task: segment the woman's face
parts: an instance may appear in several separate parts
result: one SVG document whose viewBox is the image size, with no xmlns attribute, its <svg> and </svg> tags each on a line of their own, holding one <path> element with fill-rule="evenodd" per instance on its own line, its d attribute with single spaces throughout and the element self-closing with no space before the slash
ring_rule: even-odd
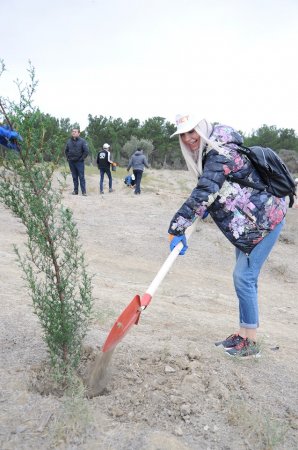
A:
<svg viewBox="0 0 298 450">
<path fill-rule="evenodd" d="M 180 134 L 182 141 L 190 150 L 194 152 L 195 151 L 199 149 L 200 143 L 200 137 L 197 132 L 193 129 L 189 131 L 190 132 Z"/>
</svg>

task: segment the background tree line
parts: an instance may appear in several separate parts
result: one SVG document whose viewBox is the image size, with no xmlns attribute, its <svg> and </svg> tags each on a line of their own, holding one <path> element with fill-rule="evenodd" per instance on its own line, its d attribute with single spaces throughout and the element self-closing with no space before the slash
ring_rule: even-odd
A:
<svg viewBox="0 0 298 450">
<path fill-rule="evenodd" d="M 112 158 L 121 166 L 125 166 L 129 158 L 137 147 L 142 147 L 149 160 L 151 167 L 156 168 L 184 169 L 186 166 L 180 150 L 178 139 L 169 139 L 176 128 L 174 124 L 159 116 L 149 118 L 141 123 L 139 119 L 131 118 L 126 122 L 120 118 L 106 117 L 102 115 L 96 116 L 88 115 L 88 127 L 81 134 L 88 142 L 90 150 L 90 156 L 87 163 L 95 165 L 96 156 L 104 143 L 108 142 L 111 146 Z M 258 145 L 271 148 L 278 152 L 293 173 L 298 173 L 298 138 L 294 129 L 286 128 L 278 128 L 274 125 L 264 125 L 246 136 L 241 130 L 237 130 L 244 136 L 244 142 L 246 146 Z M 49 114 L 41 112 L 38 107 L 32 112 L 27 112 L 30 121 L 30 114 L 36 114 L 34 119 L 43 134 L 43 150 L 45 160 L 52 161 L 52 156 L 56 152 L 58 144 L 61 154 L 61 158 L 64 158 L 64 147 L 73 127 L 79 127 L 79 123 L 71 123 L 68 118 L 57 119 Z M 13 105 L 23 111 L 26 106 L 26 102 L 30 101 L 38 85 L 35 75 L 35 70 L 29 60 L 29 67 L 30 83 L 23 84 L 23 81 L 15 80 L 19 91 L 19 105 Z M 11 105 L 9 100 L 1 96 L 1 101 L 9 111 Z M 5 70 L 4 61 L 0 60 L 0 77 Z M 0 121 L 5 122 L 0 111 Z"/>
<path fill-rule="evenodd" d="M 183 169 L 186 167 L 180 149 L 178 138 L 170 139 L 170 135 L 176 130 L 175 125 L 158 116 L 148 119 L 141 123 L 139 119 L 131 118 L 126 122 L 119 118 L 88 115 L 88 127 L 80 134 L 87 140 L 90 150 L 89 164 L 95 164 L 97 152 L 102 148 L 103 143 L 108 142 L 111 146 L 112 158 L 121 166 L 125 166 L 129 158 L 137 147 L 142 147 L 153 168 Z M 247 136 L 239 130 L 244 137 L 244 142 L 246 146 L 258 145 L 272 148 L 278 152 L 293 173 L 298 173 L 298 138 L 294 129 L 278 128 L 274 125 L 264 125 Z M 71 123 L 69 119 L 58 119 L 48 114 L 40 113 L 40 123 L 44 130 L 44 150 L 51 161 L 51 154 L 58 141 L 61 148 L 61 157 L 64 157 L 64 149 L 66 141 L 69 137 L 72 128 L 79 125 L 75 123 Z"/>
<path fill-rule="evenodd" d="M 125 166 L 129 158 L 137 147 L 142 147 L 150 162 L 151 167 L 155 168 L 182 169 L 186 168 L 180 149 L 178 138 L 170 139 L 170 135 L 177 129 L 174 124 L 159 116 L 147 119 L 142 124 L 139 119 L 131 118 L 126 122 L 119 118 L 88 115 L 88 125 L 81 135 L 87 140 L 90 151 L 89 164 L 95 164 L 97 152 L 102 148 L 103 143 L 108 142 L 111 146 L 112 158 L 121 166 Z M 244 142 L 246 146 L 258 145 L 272 148 L 277 151 L 293 173 L 298 173 L 298 138 L 294 129 L 278 128 L 274 125 L 264 125 L 247 136 L 239 130 L 244 137 Z M 43 151 L 46 159 L 50 161 L 58 144 L 61 150 L 61 158 L 64 158 L 64 148 L 72 128 L 79 125 L 75 123 L 71 123 L 69 119 L 59 119 L 38 110 L 39 122 L 44 134 L 44 144 Z"/>
</svg>

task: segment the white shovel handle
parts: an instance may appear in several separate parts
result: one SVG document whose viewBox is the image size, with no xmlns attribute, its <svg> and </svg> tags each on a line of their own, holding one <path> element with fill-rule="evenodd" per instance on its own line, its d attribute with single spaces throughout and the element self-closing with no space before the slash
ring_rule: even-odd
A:
<svg viewBox="0 0 298 450">
<path fill-rule="evenodd" d="M 148 288 L 145 294 L 149 294 L 152 297 L 168 272 L 179 254 L 183 247 L 183 243 L 179 242 L 175 248 L 171 252 L 160 269 Z M 187 242 L 194 231 L 195 231 L 198 218 L 196 219 L 191 226 L 187 228 L 185 234 Z"/>
</svg>

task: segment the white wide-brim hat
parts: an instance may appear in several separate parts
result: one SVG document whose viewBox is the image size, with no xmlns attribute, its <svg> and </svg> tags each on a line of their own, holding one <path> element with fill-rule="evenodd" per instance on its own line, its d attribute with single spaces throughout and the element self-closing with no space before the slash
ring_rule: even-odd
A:
<svg viewBox="0 0 298 450">
<path fill-rule="evenodd" d="M 110 147 L 111 146 L 107 143 L 106 142 L 103 146 L 103 149 L 109 149 Z"/>
<path fill-rule="evenodd" d="M 193 115 L 187 114 L 189 115 L 180 115 L 180 114 L 176 116 L 176 123 L 177 129 L 170 137 L 172 138 L 173 136 L 188 132 L 195 128 L 196 126 L 200 121 Z"/>
</svg>

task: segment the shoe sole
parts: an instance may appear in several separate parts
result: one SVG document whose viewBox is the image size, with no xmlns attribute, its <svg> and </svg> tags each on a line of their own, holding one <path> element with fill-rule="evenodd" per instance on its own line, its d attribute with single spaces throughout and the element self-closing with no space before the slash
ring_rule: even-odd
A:
<svg viewBox="0 0 298 450">
<path fill-rule="evenodd" d="M 256 359 L 261 357 L 261 353 L 249 355 L 245 355 L 244 357 L 244 355 L 236 354 L 231 354 L 226 351 L 225 350 L 225 354 L 226 354 L 231 357 L 239 359 L 249 359 L 256 358 Z"/>
<path fill-rule="evenodd" d="M 221 348 L 225 350 L 225 351 L 228 350 L 232 349 L 236 346 L 230 346 L 226 347 L 222 344 L 216 344 L 214 345 L 218 348 Z"/>
<path fill-rule="evenodd" d="M 223 341 L 219 341 L 221 342 L 215 342 L 214 345 L 218 348 L 224 348 L 225 350 L 229 350 L 235 348 L 238 344 L 236 343 L 235 345 L 225 346 L 223 345 Z"/>
</svg>

